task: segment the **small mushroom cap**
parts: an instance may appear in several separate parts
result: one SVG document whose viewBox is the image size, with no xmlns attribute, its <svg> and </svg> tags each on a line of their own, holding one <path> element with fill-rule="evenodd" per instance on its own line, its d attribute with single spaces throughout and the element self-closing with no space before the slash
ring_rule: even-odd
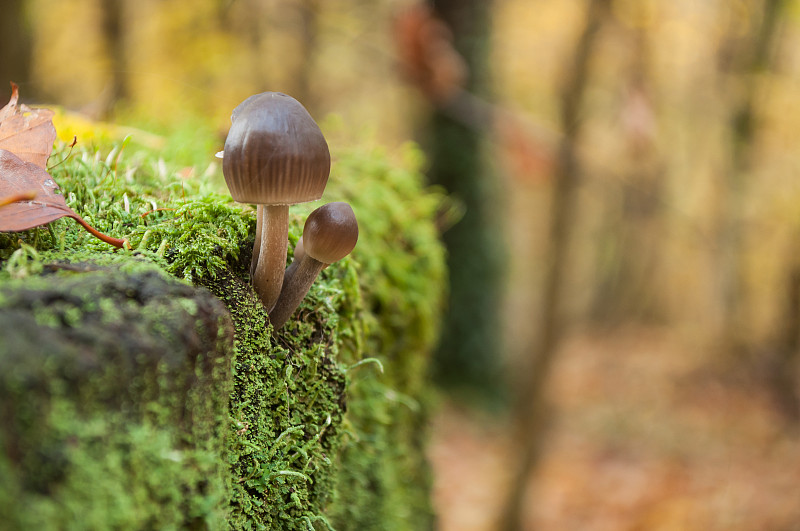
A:
<svg viewBox="0 0 800 531">
<path fill-rule="evenodd" d="M 305 222 L 302 239 L 305 254 L 325 264 L 330 264 L 343 258 L 351 252 L 358 240 L 358 225 L 354 212 L 348 203 L 342 202 L 334 202 L 323 205 L 310 214 Z"/>
<path fill-rule="evenodd" d="M 225 180 L 233 198 L 238 202 L 274 205 L 301 203 L 318 199 L 322 196 L 330 171 L 330 154 L 327 143 L 319 127 L 303 106 L 291 96 L 275 92 L 264 92 L 250 97 L 235 108 L 232 114 L 232 124 L 224 145 L 223 170 Z"/>
</svg>

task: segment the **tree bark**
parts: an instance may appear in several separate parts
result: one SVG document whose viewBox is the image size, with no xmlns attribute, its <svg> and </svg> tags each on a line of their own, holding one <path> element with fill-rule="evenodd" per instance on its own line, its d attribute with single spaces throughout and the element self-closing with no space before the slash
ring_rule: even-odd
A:
<svg viewBox="0 0 800 531">
<path fill-rule="evenodd" d="M 0 106 L 5 105 L 11 95 L 10 81 L 24 86 L 28 82 L 30 74 L 31 52 L 32 42 L 29 25 L 25 16 L 25 0 L 6 0 L 3 7 L 3 15 L 0 19 Z M 36 96 L 35 87 L 24 87 L 24 92 L 28 98 Z"/>
<path fill-rule="evenodd" d="M 749 37 L 744 39 L 730 38 L 722 49 L 721 59 L 723 71 L 727 70 L 734 82 L 740 84 L 738 97 L 733 104 L 730 115 L 730 164 L 723 177 L 721 192 L 721 209 L 717 236 L 718 304 L 720 311 L 720 344 L 730 351 L 739 352 L 745 345 L 747 331 L 746 296 L 743 287 L 743 274 L 742 253 L 744 229 L 742 215 L 748 188 L 748 179 L 752 169 L 753 145 L 758 132 L 757 127 L 756 104 L 758 96 L 758 76 L 771 67 L 784 0 L 764 0 L 761 12 L 761 22 Z"/>
<path fill-rule="evenodd" d="M 612 326 L 627 322 L 647 322 L 661 318 L 662 304 L 661 282 L 657 278 L 661 261 L 663 187 L 664 167 L 655 144 L 657 124 L 652 104 L 652 85 L 649 74 L 651 59 L 647 24 L 642 24 L 630 30 L 627 35 L 633 54 L 623 86 L 624 101 L 620 119 L 625 140 L 624 161 L 619 161 L 619 169 L 625 177 L 619 186 L 605 192 L 615 200 L 608 202 L 598 243 L 597 280 L 592 305 L 592 319 L 601 325 Z"/>
<path fill-rule="evenodd" d="M 492 123 L 484 122 L 481 127 L 474 127 L 452 113 L 445 104 L 435 109 L 430 118 L 424 142 L 431 164 L 428 174 L 430 182 L 442 186 L 465 206 L 463 218 L 442 235 L 447 248 L 450 283 L 448 310 L 444 318 L 442 336 L 434 361 L 436 378 L 447 388 L 489 393 L 493 397 L 499 388 L 501 342 L 499 313 L 502 284 L 502 264 L 506 261 L 501 226 L 498 220 L 498 186 L 489 173 L 483 151 L 484 136 Z M 437 0 L 430 2 L 436 13 L 452 31 L 454 48 L 463 57 L 470 74 L 466 88 L 470 93 L 485 94 L 488 86 L 488 55 L 491 2 L 484 0 Z"/>
</svg>

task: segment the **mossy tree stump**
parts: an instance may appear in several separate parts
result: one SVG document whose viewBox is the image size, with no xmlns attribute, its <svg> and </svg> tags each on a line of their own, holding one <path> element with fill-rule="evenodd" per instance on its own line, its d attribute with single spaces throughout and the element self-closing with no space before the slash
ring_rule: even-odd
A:
<svg viewBox="0 0 800 531">
<path fill-rule="evenodd" d="M 432 528 L 428 470 L 423 451 L 428 397 L 428 356 L 436 337 L 444 280 L 444 256 L 433 221 L 444 203 L 440 193 L 423 188 L 418 150 L 408 147 L 393 161 L 380 151 L 339 154 L 325 200 L 346 200 L 354 206 L 363 232 L 353 256 L 325 269 L 296 314 L 282 330 L 274 331 L 249 284 L 248 273 L 255 223 L 254 212 L 208 190 L 210 184 L 184 181 L 145 151 L 127 158 L 83 150 L 52 171 L 71 207 L 102 231 L 130 239 L 134 250 L 113 252 L 65 220 L 23 233 L 0 235 L 0 326 L 5 326 L 0 343 L 0 362 L 8 369 L 1 379 L 0 519 L 35 529 L 88 529 L 127 528 L 407 530 Z M 299 237 L 305 215 L 319 204 L 294 208 L 290 228 L 290 249 Z M 212 166 L 205 175 L 219 179 Z"/>
</svg>

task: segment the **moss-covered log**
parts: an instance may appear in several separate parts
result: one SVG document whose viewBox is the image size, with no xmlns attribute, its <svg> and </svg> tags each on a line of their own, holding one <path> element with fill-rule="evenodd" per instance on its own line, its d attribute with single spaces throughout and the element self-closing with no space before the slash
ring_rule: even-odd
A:
<svg viewBox="0 0 800 531">
<path fill-rule="evenodd" d="M 201 379 L 195 365 L 158 362 L 181 375 L 150 370 L 145 358 L 131 357 L 132 384 L 118 386 L 114 399 L 102 400 L 115 364 L 106 360 L 87 367 L 83 384 L 63 384 L 47 344 L 71 342 L 31 332 L 29 344 L 41 347 L 42 353 L 29 361 L 19 354 L 23 327 L 2 333 L 10 367 L 41 367 L 38 385 L 46 390 L 44 403 L 23 404 L 24 387 L 9 388 L 16 400 L 4 406 L 2 418 L 22 419 L 2 426 L 5 453 L 0 460 L 0 517 L 39 529 L 127 528 L 410 530 L 433 528 L 428 470 L 423 451 L 428 398 L 428 357 L 437 334 L 444 279 L 444 254 L 433 222 L 442 205 L 442 195 L 422 187 L 418 150 L 408 147 L 393 162 L 381 151 L 339 154 L 324 200 L 346 200 L 354 207 L 361 229 L 360 242 L 350 257 L 325 269 L 296 313 L 281 331 L 273 330 L 247 279 L 255 226 L 254 211 L 208 190 L 212 183 L 184 181 L 145 151 L 129 158 L 80 152 L 52 172 L 72 208 L 104 232 L 129 239 L 135 250 L 112 252 L 66 220 L 23 233 L 0 235 L 0 308 L 11 307 L 22 293 L 40 290 L 39 303 L 31 304 L 30 314 L 65 337 L 72 334 L 105 344 L 115 333 L 91 328 L 87 323 L 108 322 L 145 344 L 153 333 L 164 342 L 154 349 L 168 360 L 216 360 L 221 373 Z M 125 313 L 141 296 L 127 298 L 144 274 L 186 295 L 166 295 L 172 313 L 140 304 L 141 326 L 134 312 Z M 206 318 L 219 320 L 218 335 L 187 341 L 210 349 L 186 359 L 183 343 L 200 324 L 198 297 L 218 303 Z M 73 309 L 69 289 L 89 294 L 101 280 L 109 291 L 124 294 L 119 304 L 105 301 L 95 314 Z M 29 485 L 13 441 L 27 436 L 28 466 L 55 464 Z M 290 250 L 300 235 L 304 216 L 319 204 L 292 207 Z M 187 378 L 200 378 L 193 396 L 200 404 L 184 400 Z M 64 480 L 64 458 L 75 480 Z M 228 326 L 234 330 L 232 349 L 226 343 Z M 27 502 L 39 503 L 34 521 Z M 35 411 L 47 411 L 46 422 L 39 422 Z M 91 495 L 97 485 L 103 489 L 96 501 Z M 212 166 L 205 176 L 219 179 Z"/>
</svg>

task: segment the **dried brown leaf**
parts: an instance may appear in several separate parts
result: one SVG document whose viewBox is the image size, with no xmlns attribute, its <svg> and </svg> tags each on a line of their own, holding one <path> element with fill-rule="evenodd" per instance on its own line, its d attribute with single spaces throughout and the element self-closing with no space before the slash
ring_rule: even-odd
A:
<svg viewBox="0 0 800 531">
<path fill-rule="evenodd" d="M 54 113 L 48 109 L 34 109 L 18 102 L 19 97 L 17 84 L 12 83 L 12 95 L 8 104 L 0 110 L 0 149 L 5 149 L 15 154 L 24 161 L 33 163 L 45 170 L 47 161 L 51 153 L 56 136 L 56 132 L 52 120 Z"/>
<path fill-rule="evenodd" d="M 0 197 L 11 196 L 28 192 L 35 190 L 37 196 L 32 200 L 18 201 L 4 206 L 0 213 L 0 231 L 20 231 L 44 224 L 74 213 L 66 204 L 63 196 L 58 193 L 59 187 L 45 170 L 32 162 L 26 162 L 8 150 L 0 149 Z"/>
<path fill-rule="evenodd" d="M 0 109 L 0 208 L 0 231 L 12 232 L 25 230 L 48 223 L 65 216 L 73 218 L 94 236 L 111 245 L 118 247 L 129 246 L 127 240 L 112 238 L 95 230 L 67 205 L 57 185 L 47 171 L 46 163 L 51 153 L 57 133 L 52 122 L 53 112 L 47 109 L 33 109 L 19 103 L 18 86 L 12 82 L 12 95 L 7 105 Z"/>
<path fill-rule="evenodd" d="M 59 187 L 45 169 L 32 162 L 26 162 L 8 150 L 0 149 L 0 198 L 10 199 L 21 198 L 0 207 L 0 231 L 11 232 L 26 230 L 55 220 L 65 216 L 73 218 L 94 236 L 116 247 L 127 246 L 127 241 L 110 237 L 99 232 L 85 222 L 80 216 L 67 206 L 64 197 L 59 192 Z M 30 199 L 32 193 L 36 197 Z"/>
</svg>

